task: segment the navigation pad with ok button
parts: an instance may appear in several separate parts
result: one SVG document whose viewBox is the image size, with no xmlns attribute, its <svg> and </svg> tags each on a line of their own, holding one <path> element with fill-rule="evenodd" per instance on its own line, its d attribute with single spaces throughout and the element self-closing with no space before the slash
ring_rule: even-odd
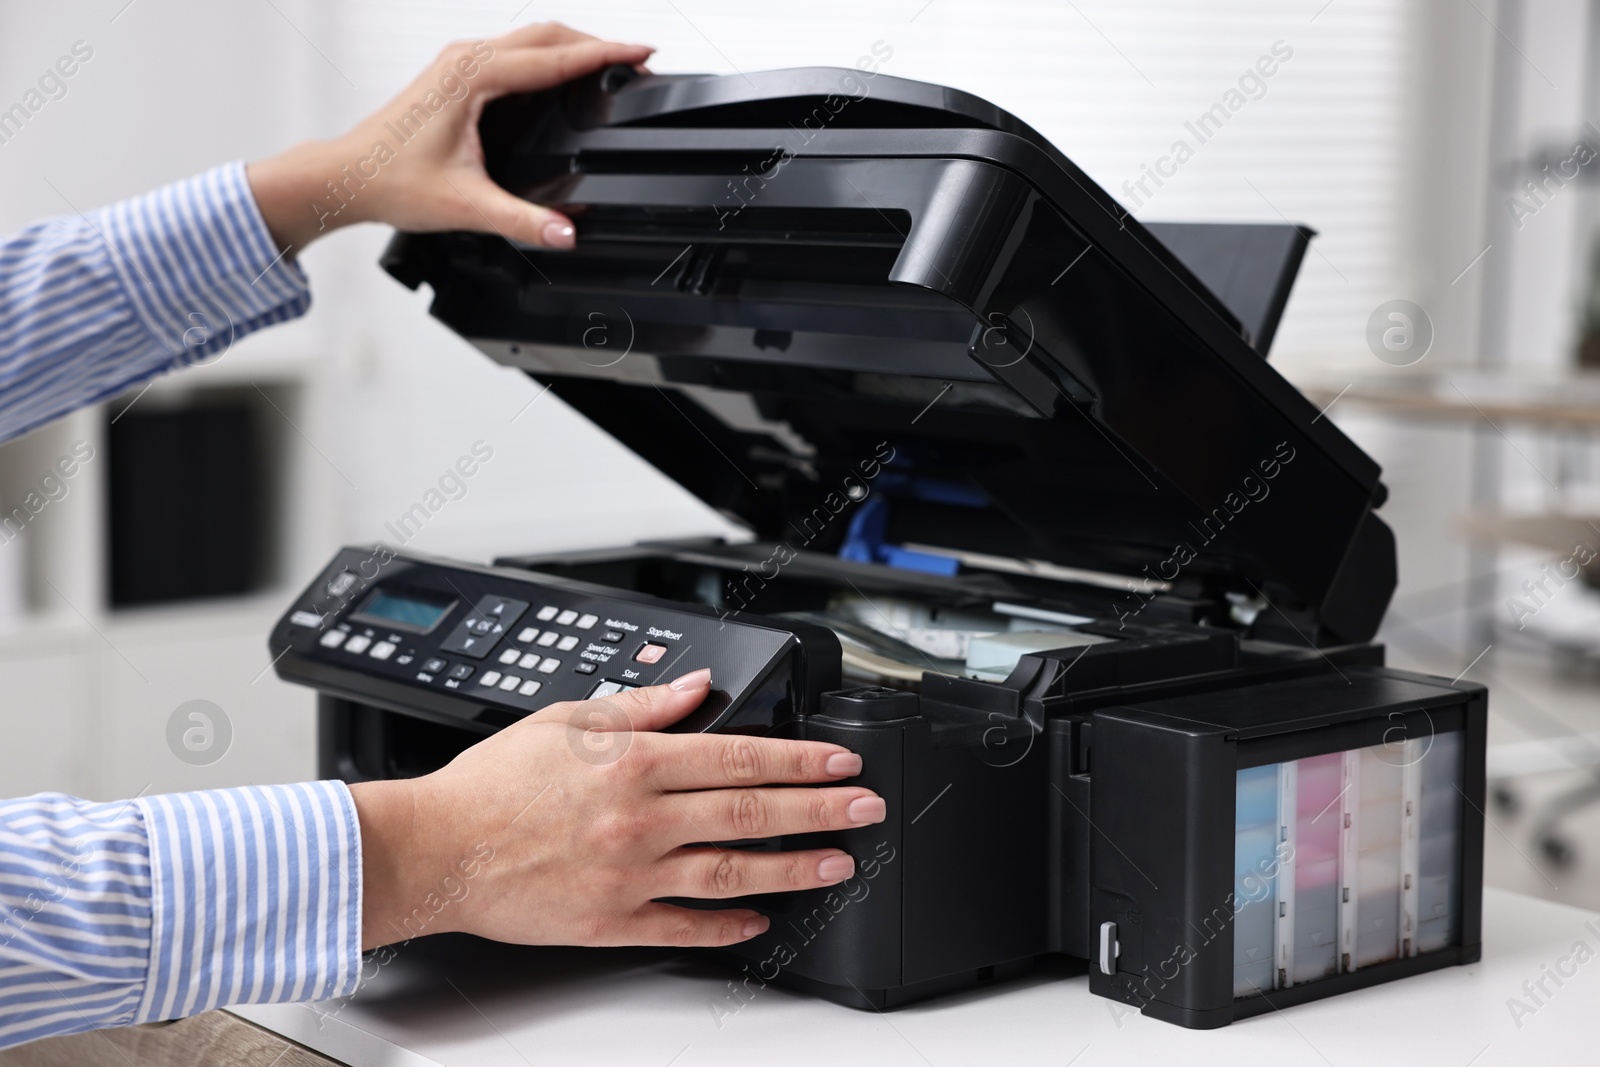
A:
<svg viewBox="0 0 1600 1067">
<path fill-rule="evenodd" d="M 483 659 L 528 607 L 529 603 L 498 596 L 483 596 L 440 646 L 441 650 L 459 653 L 477 659 Z"/>
</svg>

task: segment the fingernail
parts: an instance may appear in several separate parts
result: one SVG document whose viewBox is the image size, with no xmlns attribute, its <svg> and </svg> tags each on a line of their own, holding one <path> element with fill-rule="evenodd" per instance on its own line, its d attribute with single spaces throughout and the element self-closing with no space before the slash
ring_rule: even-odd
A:
<svg viewBox="0 0 1600 1067">
<path fill-rule="evenodd" d="M 825 763 L 825 771 L 828 775 L 836 777 L 849 777 L 859 774 L 862 769 L 862 759 L 858 754 L 846 752 L 829 755 Z"/>
<path fill-rule="evenodd" d="M 859 798 L 851 802 L 847 808 L 847 815 L 853 823 L 860 824 L 876 823 L 883 821 L 886 816 L 886 802 L 880 797 L 873 796 Z"/>
<path fill-rule="evenodd" d="M 743 924 L 742 935 L 746 938 L 753 937 L 765 931 L 769 925 L 769 920 L 764 917 L 757 917 L 748 920 Z"/>
<path fill-rule="evenodd" d="M 847 879 L 854 873 L 855 865 L 852 857 L 843 853 L 829 856 L 820 861 L 817 868 L 817 875 L 820 880 L 829 883 L 835 883 Z"/>
<path fill-rule="evenodd" d="M 553 220 L 546 223 L 542 230 L 543 244 L 547 247 L 557 249 L 571 249 L 575 243 L 575 234 L 574 227 L 569 223 Z"/>
<path fill-rule="evenodd" d="M 680 677 L 668 684 L 670 688 L 677 691 L 686 691 L 710 686 L 711 673 L 709 668 L 702 668 Z"/>
</svg>

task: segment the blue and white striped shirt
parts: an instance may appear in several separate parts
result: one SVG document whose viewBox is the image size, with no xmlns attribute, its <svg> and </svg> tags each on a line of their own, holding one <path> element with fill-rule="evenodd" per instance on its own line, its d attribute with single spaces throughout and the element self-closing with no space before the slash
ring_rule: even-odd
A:
<svg viewBox="0 0 1600 1067">
<path fill-rule="evenodd" d="M 250 191 L 243 164 L 231 164 L 92 213 L 45 220 L 0 241 L 0 440 L 12 438 L 77 408 L 107 398 L 164 371 L 218 356 L 239 338 L 262 327 L 304 314 L 311 300 L 305 277 L 296 262 L 280 256 Z"/>
<path fill-rule="evenodd" d="M 243 788 L 95 803 L 56 794 L 0 801 L 0 1048 L 54 1034 L 182 1017 L 225 1004 L 327 999 L 352 994 L 360 976 L 360 829 L 348 789 L 339 781 Z M 251 193 L 242 164 L 233 164 L 85 216 L 46 220 L 0 242 L 0 439 L 9 438 L 173 368 L 216 357 L 249 331 L 302 314 L 310 304 L 306 279 L 296 264 L 279 255 Z"/>
</svg>

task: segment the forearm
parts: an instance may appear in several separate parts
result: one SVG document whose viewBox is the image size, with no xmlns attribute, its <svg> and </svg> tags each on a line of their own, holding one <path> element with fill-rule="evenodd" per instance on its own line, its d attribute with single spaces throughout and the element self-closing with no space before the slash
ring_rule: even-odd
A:
<svg viewBox="0 0 1600 1067">
<path fill-rule="evenodd" d="M 0 1049 L 50 1034 L 133 1022 L 148 966 L 151 922 L 149 853 L 142 814 L 130 802 L 98 805 L 55 794 L 0 802 Z"/>
<path fill-rule="evenodd" d="M 291 786 L 220 790 L 96 804 L 57 794 L 0 802 L 0 1047 L 54 1034 L 186 1016 L 227 1004 L 327 999 L 352 992 L 359 977 L 360 842 L 353 808 L 343 784 L 325 782 Z"/>
<path fill-rule="evenodd" d="M 0 440 L 16 436 L 72 410 L 106 398 L 161 372 L 219 356 L 244 336 L 267 325 L 300 315 L 309 305 L 309 291 L 300 268 L 280 257 L 253 199 L 241 164 L 232 164 L 84 216 L 69 216 L 40 223 L 0 241 Z"/>
<path fill-rule="evenodd" d="M 108 398 L 161 372 L 218 356 L 255 329 L 305 313 L 310 294 L 295 259 L 317 236 L 357 222 L 376 221 L 413 231 L 465 229 L 495 232 L 513 241 L 552 248 L 572 248 L 575 229 L 561 213 L 520 199 L 495 184 L 485 172 L 476 124 L 484 104 L 498 95 L 547 89 L 612 63 L 642 63 L 649 48 L 601 41 L 553 24 L 520 28 L 496 39 L 449 46 L 415 81 L 377 112 L 337 139 L 303 143 L 247 167 L 237 163 L 93 213 L 48 220 L 0 242 L 0 440 L 11 438 L 84 405 Z"/>
<path fill-rule="evenodd" d="M 274 156 L 250 163 L 246 171 L 256 202 L 279 251 L 295 257 L 318 237 L 368 217 L 357 202 L 367 183 L 358 176 L 351 178 L 346 168 L 360 162 L 347 148 L 347 138 L 329 141 L 306 141 Z"/>
<path fill-rule="evenodd" d="M 362 846 L 363 886 L 361 917 L 361 947 L 363 951 L 404 940 L 421 933 L 443 932 L 443 924 L 430 924 L 426 930 L 417 929 L 410 920 L 426 894 L 420 887 L 419 874 L 428 866 L 421 854 L 414 783 L 409 780 L 364 782 L 349 787 L 358 816 Z"/>
</svg>

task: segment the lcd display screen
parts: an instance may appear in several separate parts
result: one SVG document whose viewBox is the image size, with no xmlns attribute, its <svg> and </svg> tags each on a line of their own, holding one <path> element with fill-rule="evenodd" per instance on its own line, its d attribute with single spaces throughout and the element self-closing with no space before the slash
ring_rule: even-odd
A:
<svg viewBox="0 0 1600 1067">
<path fill-rule="evenodd" d="M 361 621 L 419 634 L 426 634 L 435 628 L 455 604 L 454 598 L 379 587 L 351 617 L 351 621 Z"/>
</svg>

